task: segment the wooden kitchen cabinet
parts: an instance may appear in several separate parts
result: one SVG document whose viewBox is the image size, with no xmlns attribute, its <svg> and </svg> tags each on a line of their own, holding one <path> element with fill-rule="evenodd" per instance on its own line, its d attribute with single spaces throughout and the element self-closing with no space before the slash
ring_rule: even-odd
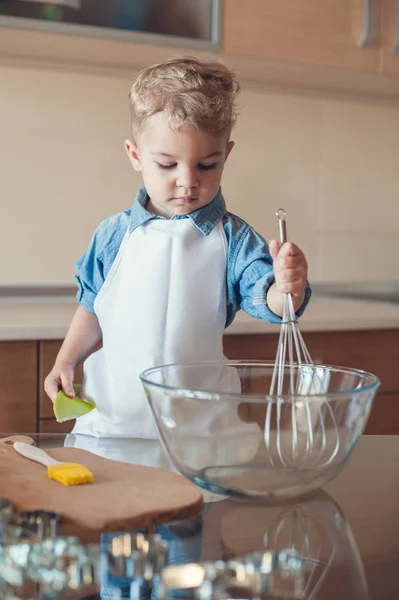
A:
<svg viewBox="0 0 399 600">
<path fill-rule="evenodd" d="M 314 361 L 326 364 L 345 366 L 364 370 L 377 375 L 381 380 L 381 386 L 375 400 L 366 431 L 370 434 L 399 434 L 399 377 L 398 373 L 399 357 L 399 330 L 346 331 L 338 332 L 307 332 L 303 334 L 305 342 Z M 226 335 L 224 339 L 224 347 L 225 355 L 231 359 L 253 359 L 274 361 L 277 347 L 278 333 L 274 335 L 265 334 L 249 335 Z"/>
<path fill-rule="evenodd" d="M 399 74 L 399 4 L 398 0 L 381 0 L 382 4 L 382 31 L 380 68 L 385 73 Z"/>
<path fill-rule="evenodd" d="M 239 0 L 224 0 L 224 38 L 222 48 L 222 58 L 236 73 L 240 81 L 281 88 L 287 87 L 291 90 L 316 90 L 345 96 L 349 93 L 360 98 L 399 99 L 399 54 L 392 51 L 399 34 L 394 30 L 399 28 L 399 0 L 285 0 L 248 0 L 245 4 Z"/>
<path fill-rule="evenodd" d="M 14 342 L 0 342 L 0 404 L 1 408 L 0 417 L 0 428 L 2 432 L 10 432 L 31 433 L 36 431 L 37 423 L 37 341 L 16 341 Z"/>
<path fill-rule="evenodd" d="M 392 50 L 395 38 L 396 0 L 246 0 L 220 0 L 220 28 L 218 16 L 212 27 L 214 42 L 211 57 L 220 60 L 233 70 L 242 85 L 259 87 L 329 93 L 337 95 L 398 101 L 399 97 L 398 57 Z M 140 32 L 139 36 L 129 41 L 96 36 L 65 34 L 58 27 L 45 32 L 39 30 L 4 26 L 1 30 L 0 43 L 0 64 L 55 68 L 131 77 L 131 74 L 151 64 L 161 62 L 176 54 L 173 36 L 166 36 L 160 44 L 153 35 Z M 192 44 L 191 37 L 177 39 L 181 55 L 195 55 L 200 59 L 210 58 L 208 41 L 204 48 L 198 39 Z M 360 43 L 367 30 L 365 17 L 370 3 L 373 16 L 367 44 L 362 47 Z M 176 2 L 177 8 L 187 2 Z M 189 8 L 178 8 L 184 14 Z M 192 0 L 191 5 L 199 4 Z"/>
<path fill-rule="evenodd" d="M 58 434 L 66 434 L 71 432 L 75 423 L 74 420 L 67 421 L 62 423 L 58 423 L 55 418 L 43 418 L 38 420 L 38 433 L 50 435 L 55 433 Z"/>
<path fill-rule="evenodd" d="M 371 330 L 370 331 L 308 332 L 303 333 L 304 340 L 314 362 L 351 367 L 371 372 L 379 377 L 382 382 L 379 392 L 391 392 L 399 390 L 399 378 L 398 373 L 394 365 L 399 365 L 399 330 Z M 274 335 L 226 335 L 224 339 L 225 354 L 229 358 L 250 358 L 274 361 L 277 349 L 278 333 Z"/>
<path fill-rule="evenodd" d="M 44 379 L 51 369 L 62 342 L 61 340 L 47 340 L 43 341 L 0 342 L 0 373 L 1 377 L 0 400 L 1 411 L 0 429 L 4 432 L 39 433 L 68 433 L 73 426 L 73 421 L 61 424 L 57 423 L 53 415 L 51 402 L 47 397 L 43 388 Z M 304 332 L 304 338 L 314 361 L 357 368 L 372 372 L 381 378 L 382 384 L 378 394 L 365 433 L 376 434 L 399 434 L 399 378 L 398 374 L 399 356 L 399 329 L 387 330 L 328 332 Z M 276 327 L 276 334 L 224 335 L 224 350 L 227 357 L 233 359 L 257 359 L 274 361 L 279 331 Z M 82 382 L 82 367 L 78 367 L 75 382 Z"/>
<path fill-rule="evenodd" d="M 374 34 L 367 47 L 362 48 L 359 43 L 365 33 L 366 2 L 362 0 L 322 0 L 259 0 L 226 0 L 224 4 L 224 39 L 223 50 L 228 55 L 242 55 L 278 61 L 303 62 L 342 68 L 376 71 L 378 67 L 379 48 L 378 44 L 381 10 L 379 0 L 374 2 L 373 20 Z"/>
</svg>

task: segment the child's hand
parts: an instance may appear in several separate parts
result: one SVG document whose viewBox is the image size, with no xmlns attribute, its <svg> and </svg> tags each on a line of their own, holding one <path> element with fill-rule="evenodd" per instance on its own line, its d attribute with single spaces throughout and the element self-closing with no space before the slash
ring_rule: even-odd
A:
<svg viewBox="0 0 399 600">
<path fill-rule="evenodd" d="M 295 297 L 303 296 L 304 294 L 307 280 L 308 268 L 306 259 L 302 251 L 294 243 L 286 242 L 280 249 L 280 243 L 276 240 L 272 240 L 269 245 L 269 251 L 274 261 L 273 265 L 274 269 L 276 289 L 282 294 L 290 293 Z"/>
<path fill-rule="evenodd" d="M 73 383 L 75 370 L 73 365 L 69 363 L 58 363 L 56 362 L 53 368 L 45 380 L 44 385 L 45 391 L 53 402 L 58 391 L 61 389 L 70 397 L 74 397 L 75 395 L 73 387 Z"/>
</svg>

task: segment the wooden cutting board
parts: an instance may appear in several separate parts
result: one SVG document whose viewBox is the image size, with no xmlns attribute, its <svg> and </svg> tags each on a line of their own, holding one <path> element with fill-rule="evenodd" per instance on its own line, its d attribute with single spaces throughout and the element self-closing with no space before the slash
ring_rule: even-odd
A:
<svg viewBox="0 0 399 600">
<path fill-rule="evenodd" d="M 97 539 L 100 532 L 130 530 L 191 517 L 199 513 L 203 502 L 202 495 L 197 488 L 182 476 L 158 468 L 141 466 L 109 460 L 84 450 L 73 448 L 51 448 L 47 453 L 58 460 L 83 464 L 94 474 L 95 483 L 66 487 L 48 478 L 46 468 L 19 455 L 13 448 L 13 441 L 33 443 L 32 439 L 25 436 L 13 436 L 0 439 L 0 495 L 15 504 L 19 510 L 47 510 L 61 513 L 61 535 L 79 535 L 87 541 Z"/>
</svg>

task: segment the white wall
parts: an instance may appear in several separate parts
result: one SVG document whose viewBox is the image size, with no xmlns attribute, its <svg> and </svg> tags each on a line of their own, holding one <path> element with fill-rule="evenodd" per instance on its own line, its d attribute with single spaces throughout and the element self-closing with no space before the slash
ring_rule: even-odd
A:
<svg viewBox="0 0 399 600">
<path fill-rule="evenodd" d="M 311 281 L 399 281 L 399 107 L 274 93 L 256 90 L 244 90 L 241 97 L 242 113 L 234 135 L 236 146 L 226 166 L 223 188 L 229 209 L 246 219 L 268 238 L 277 235 L 276 209 L 282 205 L 288 212 L 288 236 L 303 247 L 309 258 Z M 29 70 L 1 67 L 0 72 L 0 151 L 1 173 L 0 234 L 0 284 L 73 284 L 74 262 L 85 249 L 96 226 L 101 219 L 132 204 L 141 179 L 130 167 L 123 149 L 123 141 L 129 134 L 128 93 L 131 79 L 38 70 Z"/>
</svg>

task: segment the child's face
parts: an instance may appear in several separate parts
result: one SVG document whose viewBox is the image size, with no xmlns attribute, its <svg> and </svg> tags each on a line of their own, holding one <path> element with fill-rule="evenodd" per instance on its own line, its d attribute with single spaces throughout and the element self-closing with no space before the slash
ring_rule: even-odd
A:
<svg viewBox="0 0 399 600">
<path fill-rule="evenodd" d="M 192 212 L 210 203 L 217 194 L 220 184 L 225 162 L 234 144 L 226 135 L 214 137 L 191 126 L 184 127 L 179 132 L 171 129 L 166 115 L 162 112 L 150 117 L 137 137 L 136 142 L 126 141 L 125 147 L 134 169 L 142 173 L 143 181 L 150 199 L 148 208 L 152 212 L 168 218 L 175 214 L 184 215 Z"/>
</svg>

